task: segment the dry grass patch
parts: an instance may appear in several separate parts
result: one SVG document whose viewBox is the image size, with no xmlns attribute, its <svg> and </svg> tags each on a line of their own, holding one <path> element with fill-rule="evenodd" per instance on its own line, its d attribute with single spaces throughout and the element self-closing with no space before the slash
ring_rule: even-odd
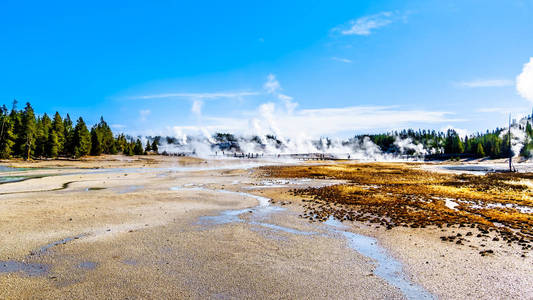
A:
<svg viewBox="0 0 533 300">
<path fill-rule="evenodd" d="M 392 163 L 359 163 L 355 164 L 320 165 L 308 166 L 278 166 L 260 168 L 263 176 L 283 178 L 306 178 L 341 179 L 349 183 L 317 188 L 291 190 L 293 194 L 303 197 L 305 212 L 302 216 L 312 221 L 323 221 L 332 216 L 340 220 L 368 222 L 391 229 L 396 226 L 403 226 L 416 228 L 429 226 L 446 227 L 454 226 L 476 228 L 482 233 L 478 234 L 484 236 L 491 231 L 496 232 L 500 238 L 511 244 L 519 244 L 523 250 L 529 250 L 533 241 L 533 190 L 524 182 L 533 179 L 533 174 L 505 173 L 492 173 L 484 176 L 447 174 L 431 172 L 418 169 L 416 164 Z M 449 240 L 460 244 L 467 240 L 463 237 Z"/>
</svg>

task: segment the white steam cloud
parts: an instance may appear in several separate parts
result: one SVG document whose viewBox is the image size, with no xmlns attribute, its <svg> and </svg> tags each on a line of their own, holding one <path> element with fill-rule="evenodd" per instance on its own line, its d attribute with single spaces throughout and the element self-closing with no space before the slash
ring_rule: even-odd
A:
<svg viewBox="0 0 533 300">
<path fill-rule="evenodd" d="M 531 57 L 529 62 L 524 65 L 523 69 L 521 74 L 517 76 L 516 83 L 516 87 L 519 94 L 524 98 L 532 102 L 533 102 L 533 57 Z"/>
<path fill-rule="evenodd" d="M 385 153 L 367 137 L 359 139 L 338 139 L 323 138 L 325 136 L 377 128 L 395 128 L 404 127 L 411 122 L 426 123 L 436 123 L 448 121 L 446 112 L 439 112 L 419 110 L 400 110 L 396 107 L 376 106 L 357 106 L 338 108 L 300 109 L 293 97 L 285 94 L 280 83 L 274 74 L 269 74 L 263 86 L 264 94 L 270 98 L 267 102 L 260 104 L 256 110 L 243 112 L 241 117 L 216 117 L 202 114 L 205 98 L 194 98 L 190 113 L 201 117 L 201 124 L 194 126 L 176 126 L 169 128 L 171 139 L 161 139 L 160 152 L 193 154 L 201 156 L 241 153 L 272 155 L 320 153 L 342 158 L 381 160 L 395 159 L 401 154 L 418 155 L 431 154 L 420 144 L 416 144 L 410 139 L 396 138 L 394 145 L 397 150 L 394 154 Z M 214 137 L 214 133 L 233 133 L 231 134 Z"/>
</svg>

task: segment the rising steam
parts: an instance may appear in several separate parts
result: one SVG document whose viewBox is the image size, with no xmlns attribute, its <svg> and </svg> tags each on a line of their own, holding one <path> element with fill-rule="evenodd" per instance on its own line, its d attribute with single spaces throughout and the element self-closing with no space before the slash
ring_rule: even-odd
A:
<svg viewBox="0 0 533 300">
<path fill-rule="evenodd" d="M 533 56 L 529 62 L 524 65 L 522 72 L 517 78 L 516 83 L 516 87 L 519 94 L 524 98 L 532 102 L 533 102 Z"/>
</svg>

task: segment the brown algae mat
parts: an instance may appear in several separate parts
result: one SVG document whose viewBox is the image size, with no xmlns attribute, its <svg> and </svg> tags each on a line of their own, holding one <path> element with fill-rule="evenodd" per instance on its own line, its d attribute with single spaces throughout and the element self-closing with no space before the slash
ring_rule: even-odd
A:
<svg viewBox="0 0 533 300">
<path fill-rule="evenodd" d="M 311 221 L 325 221 L 331 216 L 342 221 L 357 221 L 372 224 L 389 229 L 398 226 L 421 228 L 429 226 L 446 227 L 456 226 L 473 229 L 465 234 L 441 236 L 441 241 L 462 244 L 467 243 L 469 238 L 487 238 L 490 231 L 496 233 L 495 241 L 502 239 L 510 245 L 517 244 L 522 247 L 524 254 L 532 248 L 533 236 L 533 190 L 526 184 L 533 178 L 533 174 L 515 173 L 489 173 L 483 176 L 462 174 L 449 174 L 426 171 L 419 169 L 416 164 L 400 163 L 364 163 L 346 164 L 335 164 L 292 166 L 273 166 L 259 168 L 262 176 L 281 178 L 345 179 L 346 183 L 322 187 L 290 190 L 292 194 L 303 198 L 302 203 L 305 212 L 300 216 Z M 480 251 L 481 255 L 491 254 L 491 250 Z"/>
</svg>

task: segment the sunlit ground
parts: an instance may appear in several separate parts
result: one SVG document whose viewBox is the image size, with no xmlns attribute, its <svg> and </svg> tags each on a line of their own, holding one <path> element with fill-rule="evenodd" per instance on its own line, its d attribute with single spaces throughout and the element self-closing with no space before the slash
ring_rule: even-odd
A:
<svg viewBox="0 0 533 300">
<path fill-rule="evenodd" d="M 464 236 L 441 236 L 442 241 L 464 244 L 471 238 L 485 238 L 490 230 L 498 234 L 495 239 L 502 239 L 509 244 L 519 244 L 526 253 L 530 249 L 533 238 L 533 191 L 531 187 L 533 174 L 507 173 L 489 173 L 483 176 L 460 174 L 446 174 L 420 170 L 416 164 L 393 163 L 327 164 L 326 165 L 263 167 L 262 172 L 267 176 L 285 178 L 329 178 L 346 180 L 346 183 L 323 187 L 292 190 L 292 193 L 302 197 L 305 212 L 302 217 L 314 221 L 324 221 L 331 216 L 344 221 L 358 221 L 374 224 L 390 229 L 396 226 L 423 228 L 428 226 L 447 227 L 454 226 L 476 228 Z"/>
</svg>

